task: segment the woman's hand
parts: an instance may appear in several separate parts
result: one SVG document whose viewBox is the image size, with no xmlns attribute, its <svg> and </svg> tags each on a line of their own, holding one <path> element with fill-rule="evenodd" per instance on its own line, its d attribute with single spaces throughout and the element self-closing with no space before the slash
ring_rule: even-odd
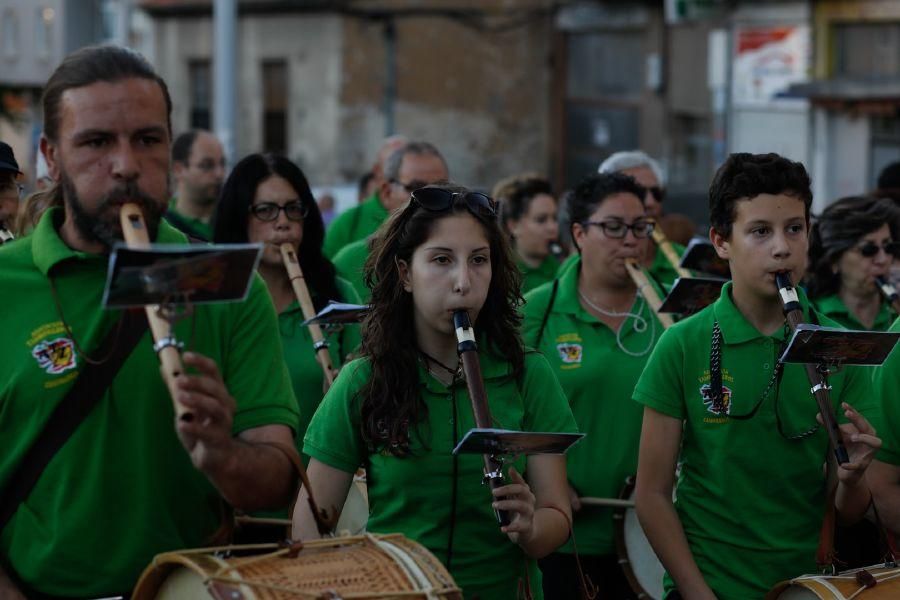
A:
<svg viewBox="0 0 900 600">
<path fill-rule="evenodd" d="M 507 511 L 510 515 L 510 524 L 500 528 L 507 535 L 511 541 L 518 544 L 527 543 L 531 539 L 534 532 L 533 522 L 535 509 L 536 499 L 528 484 L 514 467 L 510 467 L 508 472 L 511 483 L 492 490 L 495 499 L 492 505 L 496 510 Z"/>
</svg>

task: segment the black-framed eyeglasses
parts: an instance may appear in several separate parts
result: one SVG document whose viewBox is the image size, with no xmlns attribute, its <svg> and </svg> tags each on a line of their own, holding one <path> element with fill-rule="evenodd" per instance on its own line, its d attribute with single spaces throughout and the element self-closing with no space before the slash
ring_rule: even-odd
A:
<svg viewBox="0 0 900 600">
<path fill-rule="evenodd" d="M 628 224 L 623 221 L 615 220 L 595 221 L 583 221 L 582 226 L 596 226 L 600 228 L 607 237 L 615 239 L 622 239 L 626 237 L 628 231 L 630 229 L 635 238 L 644 239 L 649 238 L 655 227 L 655 222 L 648 220 L 636 220 L 633 224 Z"/>
<path fill-rule="evenodd" d="M 254 204 L 249 207 L 249 211 L 253 216 L 262 221 L 269 222 L 277 220 L 280 213 L 283 209 L 288 220 L 293 221 L 302 221 L 307 215 L 309 211 L 308 207 L 300 201 L 296 200 L 281 205 L 271 202 L 265 202 Z"/>
<path fill-rule="evenodd" d="M 900 257 L 900 242 L 893 241 L 885 242 L 882 246 L 872 241 L 868 241 L 865 243 L 855 248 L 857 249 L 863 257 L 870 258 L 875 257 L 882 248 L 886 254 L 895 258 Z"/>
<path fill-rule="evenodd" d="M 415 191 L 428 185 L 427 183 L 422 181 L 414 180 L 408 183 L 404 183 L 396 179 L 391 179 L 390 183 L 397 185 L 403 188 L 407 193 L 411 194 Z"/>
<path fill-rule="evenodd" d="M 496 217 L 496 204 L 492 198 L 480 192 L 456 192 L 436 187 L 424 187 L 411 192 L 411 202 L 417 204 L 426 210 L 433 212 L 442 212 L 450 209 L 459 196 L 464 200 L 469 210 L 475 214 L 492 218 Z"/>
</svg>

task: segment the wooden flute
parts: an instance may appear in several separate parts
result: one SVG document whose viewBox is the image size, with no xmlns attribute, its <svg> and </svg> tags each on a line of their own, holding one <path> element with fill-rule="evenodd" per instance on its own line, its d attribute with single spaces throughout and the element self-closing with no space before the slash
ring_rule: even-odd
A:
<svg viewBox="0 0 900 600">
<path fill-rule="evenodd" d="M 675 270 L 679 277 L 691 277 L 691 273 L 686 269 L 680 266 L 680 258 L 671 243 L 667 238 L 658 224 L 655 224 L 651 234 L 654 241 L 663 253 L 665 257 Z"/>
<path fill-rule="evenodd" d="M 0 226 L 0 245 L 14 240 L 15 236 L 11 232 L 4 228 Z"/>
<path fill-rule="evenodd" d="M 825 376 L 820 370 L 818 365 L 806 363 L 805 367 L 811 387 L 811 391 L 816 401 L 836 459 L 839 465 L 849 461 L 848 454 L 839 428 L 835 417 L 830 395 L 830 387 Z M 787 272 L 780 272 L 775 275 L 775 280 L 783 306 L 785 316 L 792 333 L 803 321 L 803 314 L 798 295 Z"/>
<path fill-rule="evenodd" d="M 304 279 L 297 255 L 292 244 L 283 242 L 280 247 L 281 255 L 293 289 L 305 320 L 313 318 L 316 314 L 312 300 Z M 308 326 L 313 342 L 313 347 L 316 354 L 317 360 L 322 368 L 327 387 L 332 386 L 334 379 L 334 370 L 330 354 L 328 350 L 328 344 L 318 324 L 312 323 Z"/>
<path fill-rule="evenodd" d="M 452 314 L 453 323 L 458 343 L 458 352 L 463 364 L 476 427 L 482 429 L 492 428 L 493 423 L 479 363 L 474 331 L 471 325 L 468 313 L 464 310 L 457 310 Z M 484 454 L 484 481 L 489 484 L 492 490 L 504 485 L 503 463 L 491 454 Z M 504 526 L 509 525 L 510 517 L 507 511 L 494 509 L 499 525 Z"/>
<path fill-rule="evenodd" d="M 896 313 L 900 313 L 900 296 L 896 289 L 886 277 L 879 276 L 875 278 L 879 289 Z"/>
<path fill-rule="evenodd" d="M 668 328 L 675 323 L 671 315 L 667 313 L 660 313 L 659 310 L 662 304 L 662 300 L 646 274 L 635 259 L 627 259 L 625 262 L 626 269 L 640 292 L 645 299 L 649 304 L 664 328 Z"/>
<path fill-rule="evenodd" d="M 159 315 L 159 306 L 149 304 L 145 309 L 150 328 L 154 341 L 154 348 L 161 362 L 164 380 L 172 398 L 174 408 L 177 420 L 193 421 L 194 415 L 176 400 L 177 394 L 177 378 L 184 373 L 184 368 L 181 358 L 179 345 L 172 332 L 172 324 Z M 124 239 L 129 248 L 146 248 L 150 246 L 150 240 L 144 219 L 140 207 L 133 203 L 126 203 L 121 207 L 120 218 Z"/>
</svg>

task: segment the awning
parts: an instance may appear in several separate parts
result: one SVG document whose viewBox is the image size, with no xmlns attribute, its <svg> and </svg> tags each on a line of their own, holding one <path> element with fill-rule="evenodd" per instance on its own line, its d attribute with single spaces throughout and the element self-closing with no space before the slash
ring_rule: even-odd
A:
<svg viewBox="0 0 900 600">
<path fill-rule="evenodd" d="M 814 105 L 829 109 L 869 114 L 893 115 L 900 111 L 900 80 L 866 81 L 862 80 L 828 79 L 790 85 L 784 97 L 805 97 Z"/>
</svg>

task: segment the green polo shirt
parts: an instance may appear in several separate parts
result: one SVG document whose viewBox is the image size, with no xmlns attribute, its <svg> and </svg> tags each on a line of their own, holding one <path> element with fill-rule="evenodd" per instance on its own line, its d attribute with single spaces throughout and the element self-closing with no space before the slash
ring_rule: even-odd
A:
<svg viewBox="0 0 900 600">
<path fill-rule="evenodd" d="M 367 238 L 387 219 L 388 213 L 382 204 L 377 194 L 373 194 L 360 204 L 345 211 L 336 217 L 331 223 L 326 232 L 323 248 L 323 254 L 328 258 L 333 258 L 341 248 L 355 241 Z"/>
<path fill-rule="evenodd" d="M 784 330 L 772 336 L 761 335 L 733 305 L 730 281 L 717 302 L 668 329 L 657 345 L 632 395 L 637 402 L 685 422 L 675 505 L 693 555 L 705 579 L 719 599 L 760 599 L 778 582 L 815 569 L 815 554 L 825 501 L 823 463 L 829 450 L 827 433 L 822 429 L 801 440 L 787 440 L 779 434 L 777 414 L 787 437 L 813 428 L 817 409 L 803 365 L 786 364 L 781 382 L 768 396 L 754 417 L 744 421 L 713 413 L 708 398 L 711 332 L 716 319 L 722 332 L 721 370 L 727 408 L 732 414 L 747 415 L 762 396 L 772 376 Z M 850 403 L 867 416 L 877 408 L 871 396 L 870 372 L 858 367 L 846 367 L 829 377 L 832 403 L 837 411 L 842 400 Z M 809 303 L 802 291 L 797 290 L 808 322 Z M 836 326 L 830 319 L 819 317 L 822 326 Z M 666 577 L 666 587 L 671 590 L 672 582 Z"/>
<path fill-rule="evenodd" d="M 621 326 L 621 343 L 634 357 L 619 348 L 616 332 L 587 312 L 580 303 L 577 290 L 581 262 L 577 263 L 560 277 L 556 296 L 550 306 L 553 283 L 538 287 L 527 295 L 524 309 L 523 340 L 526 345 L 536 347 L 547 358 L 565 393 L 580 431 L 588 435 L 568 453 L 567 472 L 570 483 L 580 496 L 617 498 L 627 477 L 636 473 L 643 408 L 630 400 L 633 389 L 663 328 L 645 301 L 639 296 L 630 310 L 644 321 L 628 318 Z M 615 553 L 613 511 L 609 508 L 585 506 L 575 514 L 575 535 L 580 553 L 587 555 L 607 555 Z M 570 540 L 560 551 L 570 553 L 575 551 Z M 545 313 L 547 320 L 538 342 L 539 332 Z M 602 392 L 598 394 L 598 385 L 602 382 Z"/>
<path fill-rule="evenodd" d="M 365 283 L 364 272 L 365 263 L 369 255 L 369 237 L 352 242 L 346 245 L 337 252 L 332 261 L 335 266 L 337 274 L 351 284 L 361 302 L 368 303 L 371 296 L 371 291 Z"/>
<path fill-rule="evenodd" d="M 881 461 L 900 466 L 900 429 L 897 425 L 900 421 L 900 351 L 895 348 L 880 368 L 873 369 L 873 384 L 875 397 L 878 402 L 880 409 L 881 419 L 879 423 L 874 425 L 883 442 L 877 458 Z M 897 319 L 888 330 L 892 332 L 900 332 L 900 319 Z"/>
<path fill-rule="evenodd" d="M 516 262 L 522 276 L 521 294 L 524 296 L 529 291 L 554 279 L 561 264 L 552 255 L 548 255 L 538 267 L 532 267 L 528 265 L 518 257 Z"/>
<path fill-rule="evenodd" d="M 213 237 L 213 230 L 212 223 L 196 218 L 186 216 L 176 210 L 176 198 L 171 198 L 165 217 L 169 224 L 187 235 L 197 238 L 204 241 L 211 241 Z"/>
<path fill-rule="evenodd" d="M 323 375 L 321 366 L 317 361 L 309 328 L 303 325 L 304 317 L 296 300 L 277 316 L 287 366 L 295 396 L 298 402 L 300 413 L 299 425 L 296 434 L 298 449 L 302 448 L 302 441 L 309 423 L 323 396 Z M 334 367 L 340 369 L 348 353 L 357 349 L 360 341 L 359 324 L 350 325 L 322 326 L 322 330 L 329 345 L 329 353 Z M 349 283 L 338 277 L 336 283 L 343 302 L 358 303 L 358 296 Z"/>
<path fill-rule="evenodd" d="M 813 305 L 819 313 L 826 316 L 845 328 L 855 330 L 864 330 L 869 329 L 861 324 L 837 294 L 833 294 L 812 300 Z M 885 331 L 890 327 L 893 320 L 896 316 L 887 302 L 881 301 L 880 307 L 872 327 L 871 331 Z"/>
<path fill-rule="evenodd" d="M 161 377 L 149 331 L 135 348 L 100 401 L 47 466 L 39 482 L 0 535 L 0 562 L 24 581 L 26 595 L 40 593 L 58 596 L 97 597 L 128 592 L 156 553 L 204 545 L 220 523 L 220 496 L 204 475 L 195 469 L 175 432 L 172 401 Z M 0 486 L 5 483 L 85 364 L 80 348 L 92 352 L 121 314 L 100 308 L 109 257 L 72 251 L 56 233 L 64 215 L 59 208 L 45 212 L 33 234 L 14 244 L 0 247 L 0 280 L 4 289 L 12 290 L 0 318 Z M 237 405 L 232 432 L 278 423 L 297 429 L 298 411 L 283 361 L 275 313 L 262 280 L 256 276 L 246 302 L 195 306 L 193 315 L 175 325 L 176 335 L 192 349 L 215 360 Z M 183 234 L 161 222 L 158 243 L 186 243 Z M 51 280 L 63 312 L 55 307 Z"/>
<path fill-rule="evenodd" d="M 647 271 L 653 278 L 657 286 L 662 285 L 666 290 L 670 290 L 675 281 L 679 276 L 676 270 L 667 259 L 661 249 L 657 245 L 653 263 Z M 556 275 L 561 275 L 567 271 L 576 261 L 580 254 L 576 251 L 566 259 L 560 266 Z M 685 248 L 679 244 L 672 242 L 673 247 L 679 256 L 683 255 Z M 663 293 L 661 297 L 666 296 Z"/>
<path fill-rule="evenodd" d="M 448 546 L 452 545 L 451 574 L 469 597 L 477 593 L 482 600 L 506 600 L 516 597 L 518 580 L 529 573 L 532 591 L 540 593 L 540 576 L 535 564 L 500 531 L 492 510 L 490 488 L 481 484 L 483 464 L 481 455 L 464 454 L 454 458 L 450 451 L 474 424 L 471 405 L 464 380 L 447 387 L 418 366 L 422 397 L 427 410 L 426 422 L 419 426 L 420 437 L 412 434 L 412 455 L 401 459 L 384 452 L 369 455 L 360 433 L 360 391 L 372 374 L 368 359 L 359 359 L 346 365 L 317 411 L 307 431 L 304 450 L 309 456 L 350 474 L 360 466 L 366 467 L 370 513 L 367 530 L 377 532 L 400 532 L 424 545 L 447 566 Z M 575 432 L 575 424 L 563 394 L 545 359 L 537 353 L 526 353 L 524 377 L 521 383 L 508 375 L 509 364 L 482 351 L 479 358 L 495 427 L 528 431 Z M 520 457 L 515 463 L 517 469 L 524 469 L 525 459 Z"/>
</svg>

